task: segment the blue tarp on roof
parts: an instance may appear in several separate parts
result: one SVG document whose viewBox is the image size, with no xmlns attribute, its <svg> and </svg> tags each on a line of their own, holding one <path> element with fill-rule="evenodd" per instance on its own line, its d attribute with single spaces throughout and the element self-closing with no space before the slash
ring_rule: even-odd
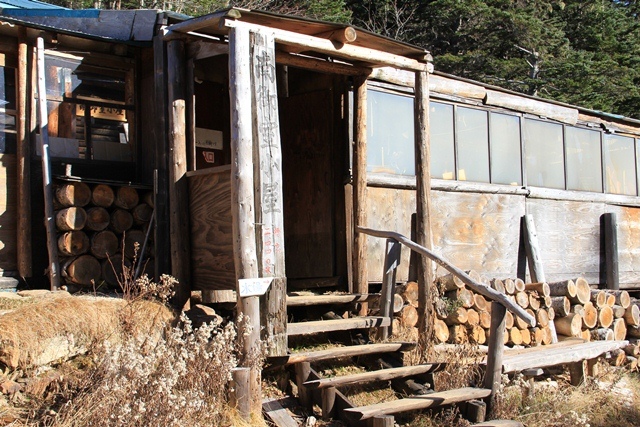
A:
<svg viewBox="0 0 640 427">
<path fill-rule="evenodd" d="M 0 0 L 0 8 L 5 9 L 49 9 L 66 10 L 66 8 L 35 0 Z"/>
</svg>

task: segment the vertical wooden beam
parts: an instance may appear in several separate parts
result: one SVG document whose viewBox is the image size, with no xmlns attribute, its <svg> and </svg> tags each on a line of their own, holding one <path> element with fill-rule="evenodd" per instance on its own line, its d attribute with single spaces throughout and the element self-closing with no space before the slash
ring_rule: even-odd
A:
<svg viewBox="0 0 640 427">
<path fill-rule="evenodd" d="M 605 253 L 606 289 L 619 290 L 619 270 L 618 255 L 617 232 L 617 219 L 615 213 L 606 213 L 602 215 L 603 217 L 603 226 Z"/>
<path fill-rule="evenodd" d="M 19 275 L 24 278 L 32 276 L 32 247 L 30 175 L 30 158 L 31 154 L 30 145 L 30 126 L 28 113 L 31 92 L 29 82 L 28 49 L 26 28 L 21 26 L 18 30 L 18 61 L 17 122 L 17 190 L 18 194 L 17 207 L 17 262 Z"/>
<path fill-rule="evenodd" d="M 385 252 L 383 278 L 380 300 L 380 315 L 386 317 L 393 319 L 393 306 L 397 268 L 400 261 L 401 247 L 400 243 L 393 239 L 387 239 L 385 247 Z M 392 327 L 390 323 L 390 326 L 380 328 L 379 333 L 380 339 L 385 340 L 392 334 Z"/>
<path fill-rule="evenodd" d="M 250 368 L 237 367 L 232 370 L 232 378 L 233 386 L 231 396 L 231 406 L 235 408 L 244 420 L 249 421 L 251 417 L 250 391 L 251 377 Z"/>
<path fill-rule="evenodd" d="M 587 364 L 586 360 L 581 360 L 583 361 L 576 362 L 569 364 L 570 380 L 571 385 L 576 386 L 576 387 L 582 384 L 585 380 L 587 376 Z"/>
<path fill-rule="evenodd" d="M 312 391 L 305 386 L 304 387 L 304 382 L 310 379 L 311 371 L 310 362 L 301 362 L 296 364 L 295 365 L 296 383 L 298 391 L 298 399 L 303 408 L 308 410 L 312 410 L 313 406 Z"/>
<path fill-rule="evenodd" d="M 366 77 L 355 77 L 354 82 L 354 110 L 355 108 L 353 159 L 352 171 L 353 179 L 353 218 L 354 231 L 359 227 L 366 227 L 367 223 L 367 145 L 367 88 Z M 367 236 L 356 231 L 354 235 L 353 258 L 353 287 L 356 293 L 368 293 L 367 253 L 366 255 Z M 361 307 L 361 314 L 366 314 L 368 305 L 364 302 Z"/>
<path fill-rule="evenodd" d="M 492 405 L 501 385 L 501 379 L 503 363 L 502 364 L 504 349 L 504 337 L 506 326 L 506 307 L 499 303 L 494 301 L 491 304 L 491 333 L 489 338 L 486 370 L 484 380 L 484 388 L 491 389 L 491 393 L 487 400 L 487 413 L 491 414 Z"/>
<path fill-rule="evenodd" d="M 229 74 L 231 117 L 231 196 L 232 226 L 234 261 L 237 280 L 258 277 L 256 245 L 254 195 L 252 121 L 251 65 L 250 60 L 250 40 L 248 28 L 232 28 L 229 33 L 230 52 L 229 57 Z M 240 334 L 244 354 L 241 363 L 249 364 L 252 355 L 259 351 L 260 335 L 259 296 L 240 297 L 239 283 L 237 288 L 239 313 L 248 316 L 249 329 L 246 334 Z M 251 381 L 252 411 L 261 411 L 261 390 L 259 381 Z M 253 367 L 256 375 L 259 379 L 259 371 Z"/>
<path fill-rule="evenodd" d="M 276 83 L 275 43 L 272 35 L 260 32 L 251 32 L 252 84 L 254 105 L 252 109 L 253 113 L 255 201 L 256 205 L 257 243 L 257 257 L 260 277 L 274 277 L 269 288 L 261 299 L 261 324 L 263 328 L 263 340 L 267 343 L 269 356 L 283 356 L 287 354 L 286 280 L 284 242 L 284 228 L 282 188 L 282 156 L 278 108 L 278 97 Z"/>
<path fill-rule="evenodd" d="M 335 387 L 328 387 L 321 390 L 321 399 L 322 419 L 326 421 L 330 420 L 334 417 L 335 411 L 336 391 L 337 391 Z"/>
<path fill-rule="evenodd" d="M 528 214 L 522 217 L 522 225 L 524 232 L 524 243 L 529 269 L 532 284 L 533 283 L 544 282 L 546 281 L 543 269 L 543 265 L 541 259 L 537 233 L 534 220 L 532 215 Z"/>
<path fill-rule="evenodd" d="M 195 96 L 195 63 L 193 59 L 189 59 L 187 62 L 186 75 L 186 87 L 187 93 L 186 98 L 187 120 L 187 170 L 191 171 L 196 170 L 196 163 L 195 130 L 196 126 L 195 113 L 196 103 Z"/>
<path fill-rule="evenodd" d="M 169 179 L 169 212 L 172 274 L 179 282 L 173 298 L 173 303 L 176 307 L 181 309 L 190 297 L 190 260 L 188 192 L 188 186 L 186 176 L 187 167 L 186 136 L 186 91 L 185 87 L 184 44 L 183 40 L 172 40 L 167 43 L 167 52 L 168 104 L 170 108 L 169 121 L 169 138 L 170 156 Z"/>
<path fill-rule="evenodd" d="M 418 244 L 430 250 L 432 249 L 432 242 L 430 212 L 431 197 L 430 164 L 429 111 L 429 100 L 428 77 L 427 72 L 415 72 L 415 81 L 414 122 L 416 185 L 416 238 Z M 420 318 L 419 327 L 422 336 L 429 338 L 431 308 L 429 290 L 433 282 L 433 264 L 426 256 L 421 256 L 418 266 L 418 280 L 419 290 L 418 309 Z"/>
<path fill-rule="evenodd" d="M 53 195 L 50 158 L 49 153 L 48 118 L 47 109 L 45 76 L 46 74 L 44 52 L 44 41 L 42 37 L 37 38 L 37 70 L 39 119 L 40 123 L 40 140 L 42 157 L 43 179 L 45 214 L 45 225 L 47 237 L 47 246 L 49 258 L 49 270 L 50 286 L 51 290 L 58 290 L 60 286 L 60 279 L 55 221 L 53 205 Z"/>
<path fill-rule="evenodd" d="M 154 74 L 155 78 L 154 85 L 155 104 L 154 119 L 155 125 L 153 129 L 156 146 L 156 153 L 154 177 L 155 236 L 154 243 L 156 253 L 155 264 L 155 277 L 159 277 L 163 274 L 171 272 L 170 242 L 169 205 L 168 189 L 169 185 L 168 164 L 168 156 L 169 150 L 167 132 L 167 113 L 166 56 L 165 44 L 161 35 L 153 38 L 154 60 Z"/>
<path fill-rule="evenodd" d="M 372 423 L 372 427 L 393 427 L 395 423 L 395 421 L 394 416 L 390 415 L 379 415 L 374 417 L 373 418 Z"/>
</svg>

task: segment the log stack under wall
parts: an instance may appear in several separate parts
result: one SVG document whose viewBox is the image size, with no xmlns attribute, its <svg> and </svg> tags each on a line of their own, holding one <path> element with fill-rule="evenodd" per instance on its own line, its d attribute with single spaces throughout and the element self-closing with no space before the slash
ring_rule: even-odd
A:
<svg viewBox="0 0 640 427">
<path fill-rule="evenodd" d="M 149 234 L 145 252 L 141 258 L 141 253 L 154 208 L 147 203 L 154 201 L 152 195 L 132 187 L 60 181 L 56 183 L 54 205 L 61 273 L 66 288 L 71 291 L 86 289 L 103 289 L 107 287 L 118 288 L 125 267 L 130 268 L 134 263 L 142 262 L 144 272 L 153 275 L 154 256 L 153 243 L 153 232 Z"/>
</svg>

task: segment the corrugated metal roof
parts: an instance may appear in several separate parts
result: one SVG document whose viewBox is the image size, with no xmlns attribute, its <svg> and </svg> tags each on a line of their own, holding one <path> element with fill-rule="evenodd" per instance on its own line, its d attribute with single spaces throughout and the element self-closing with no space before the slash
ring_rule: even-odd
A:
<svg viewBox="0 0 640 427">
<path fill-rule="evenodd" d="M 63 10 L 68 9 L 63 7 L 35 0 L 0 0 L 0 8 L 5 9 L 48 9 L 46 10 L 54 9 Z"/>
</svg>

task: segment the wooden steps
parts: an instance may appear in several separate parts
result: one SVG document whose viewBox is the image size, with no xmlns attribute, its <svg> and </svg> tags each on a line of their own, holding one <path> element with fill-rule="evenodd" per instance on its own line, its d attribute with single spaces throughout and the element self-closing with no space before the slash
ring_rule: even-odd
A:
<svg viewBox="0 0 640 427">
<path fill-rule="evenodd" d="M 343 319 L 338 319 L 289 323 L 287 326 L 287 335 L 290 336 L 304 335 L 324 332 L 341 331 L 356 329 L 365 329 L 375 327 L 382 327 L 390 325 L 390 318 L 378 316 L 369 316 L 365 317 L 358 317 Z"/>
<path fill-rule="evenodd" d="M 324 294 L 322 295 L 295 295 L 287 296 L 287 307 L 295 307 L 315 305 L 343 304 L 347 304 L 361 302 L 369 302 L 378 299 L 380 295 L 378 294 Z"/>
<path fill-rule="evenodd" d="M 379 354 L 409 351 L 415 348 L 416 343 L 412 342 L 394 342 L 392 343 L 382 343 L 358 345 L 343 347 L 344 346 L 321 350 L 304 352 L 296 352 L 286 356 L 271 358 L 268 360 L 274 365 L 290 365 L 302 362 L 315 362 L 350 357 L 354 357 L 375 354 Z"/>
<path fill-rule="evenodd" d="M 347 375 L 337 377 L 325 378 L 308 381 L 303 384 L 308 388 L 313 389 L 322 389 L 330 387 L 337 387 L 359 383 L 360 384 L 375 381 L 384 381 L 397 378 L 401 378 L 424 374 L 434 372 L 442 368 L 445 364 L 423 364 L 425 365 L 408 366 L 378 370 Z"/>
<path fill-rule="evenodd" d="M 521 422 L 510 420 L 492 420 L 490 421 L 486 421 L 481 423 L 473 424 L 472 427 L 523 427 L 523 424 Z"/>
<path fill-rule="evenodd" d="M 412 411 L 437 407 L 476 399 L 480 399 L 490 396 L 491 389 L 475 388 L 468 387 L 459 389 L 433 393 L 428 395 L 414 396 L 393 401 L 358 407 L 344 409 L 344 414 L 350 421 L 355 422 L 371 418 L 380 415 L 390 415 L 402 412 Z"/>
</svg>

